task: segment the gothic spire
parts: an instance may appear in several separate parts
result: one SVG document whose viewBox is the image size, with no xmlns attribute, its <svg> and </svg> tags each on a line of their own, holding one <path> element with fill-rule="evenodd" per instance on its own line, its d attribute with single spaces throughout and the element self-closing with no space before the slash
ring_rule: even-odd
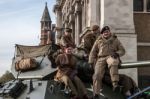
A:
<svg viewBox="0 0 150 99">
<path fill-rule="evenodd" d="M 42 18 L 41 17 L 41 21 L 51 21 L 50 15 L 48 10 L 47 3 L 46 1 L 45 7 Z"/>
</svg>

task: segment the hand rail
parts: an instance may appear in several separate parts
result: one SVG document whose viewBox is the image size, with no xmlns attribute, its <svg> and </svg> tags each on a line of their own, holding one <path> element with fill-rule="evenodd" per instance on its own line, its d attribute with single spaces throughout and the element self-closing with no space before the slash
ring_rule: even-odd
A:
<svg viewBox="0 0 150 99">
<path fill-rule="evenodd" d="M 142 90 L 138 92 L 127 98 L 127 99 L 131 99 L 137 96 L 150 89 L 150 85 L 149 87 L 145 88 Z"/>
<path fill-rule="evenodd" d="M 150 60 L 146 60 L 148 61 L 144 61 L 132 62 L 122 63 L 119 69 L 123 69 L 132 68 L 137 68 L 146 67 L 150 67 Z"/>
</svg>

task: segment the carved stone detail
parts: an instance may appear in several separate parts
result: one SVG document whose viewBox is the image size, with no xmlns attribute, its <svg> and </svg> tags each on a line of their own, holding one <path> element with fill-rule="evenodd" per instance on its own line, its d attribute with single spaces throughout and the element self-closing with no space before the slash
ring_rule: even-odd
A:
<svg viewBox="0 0 150 99">
<path fill-rule="evenodd" d="M 69 17 L 69 23 L 71 23 L 75 21 L 75 17 L 74 14 L 70 14 Z"/>
<path fill-rule="evenodd" d="M 61 9 L 60 5 L 56 4 L 55 6 L 54 4 L 53 12 L 55 13 L 57 11 L 61 11 Z"/>
</svg>

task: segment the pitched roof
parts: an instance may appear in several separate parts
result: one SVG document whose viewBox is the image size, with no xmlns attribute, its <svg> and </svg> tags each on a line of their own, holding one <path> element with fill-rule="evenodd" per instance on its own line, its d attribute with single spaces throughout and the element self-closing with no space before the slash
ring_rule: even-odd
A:
<svg viewBox="0 0 150 99">
<path fill-rule="evenodd" d="M 42 18 L 41 17 L 41 21 L 51 21 L 50 15 L 49 12 L 47 5 L 47 1 L 45 7 Z"/>
</svg>

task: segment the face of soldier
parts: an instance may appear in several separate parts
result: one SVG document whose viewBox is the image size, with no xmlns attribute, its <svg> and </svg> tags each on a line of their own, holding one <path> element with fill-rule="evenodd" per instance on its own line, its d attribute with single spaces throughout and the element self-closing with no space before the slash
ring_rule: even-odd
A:
<svg viewBox="0 0 150 99">
<path fill-rule="evenodd" d="M 72 34 L 69 32 L 65 32 L 65 35 L 70 36 Z"/>
<path fill-rule="evenodd" d="M 102 33 L 104 34 L 102 34 L 105 39 L 109 39 L 111 36 L 111 32 L 108 30 L 107 30 Z"/>
<path fill-rule="evenodd" d="M 65 53 L 68 54 L 72 54 L 72 52 L 73 48 L 71 47 L 69 47 L 65 49 Z"/>
</svg>

